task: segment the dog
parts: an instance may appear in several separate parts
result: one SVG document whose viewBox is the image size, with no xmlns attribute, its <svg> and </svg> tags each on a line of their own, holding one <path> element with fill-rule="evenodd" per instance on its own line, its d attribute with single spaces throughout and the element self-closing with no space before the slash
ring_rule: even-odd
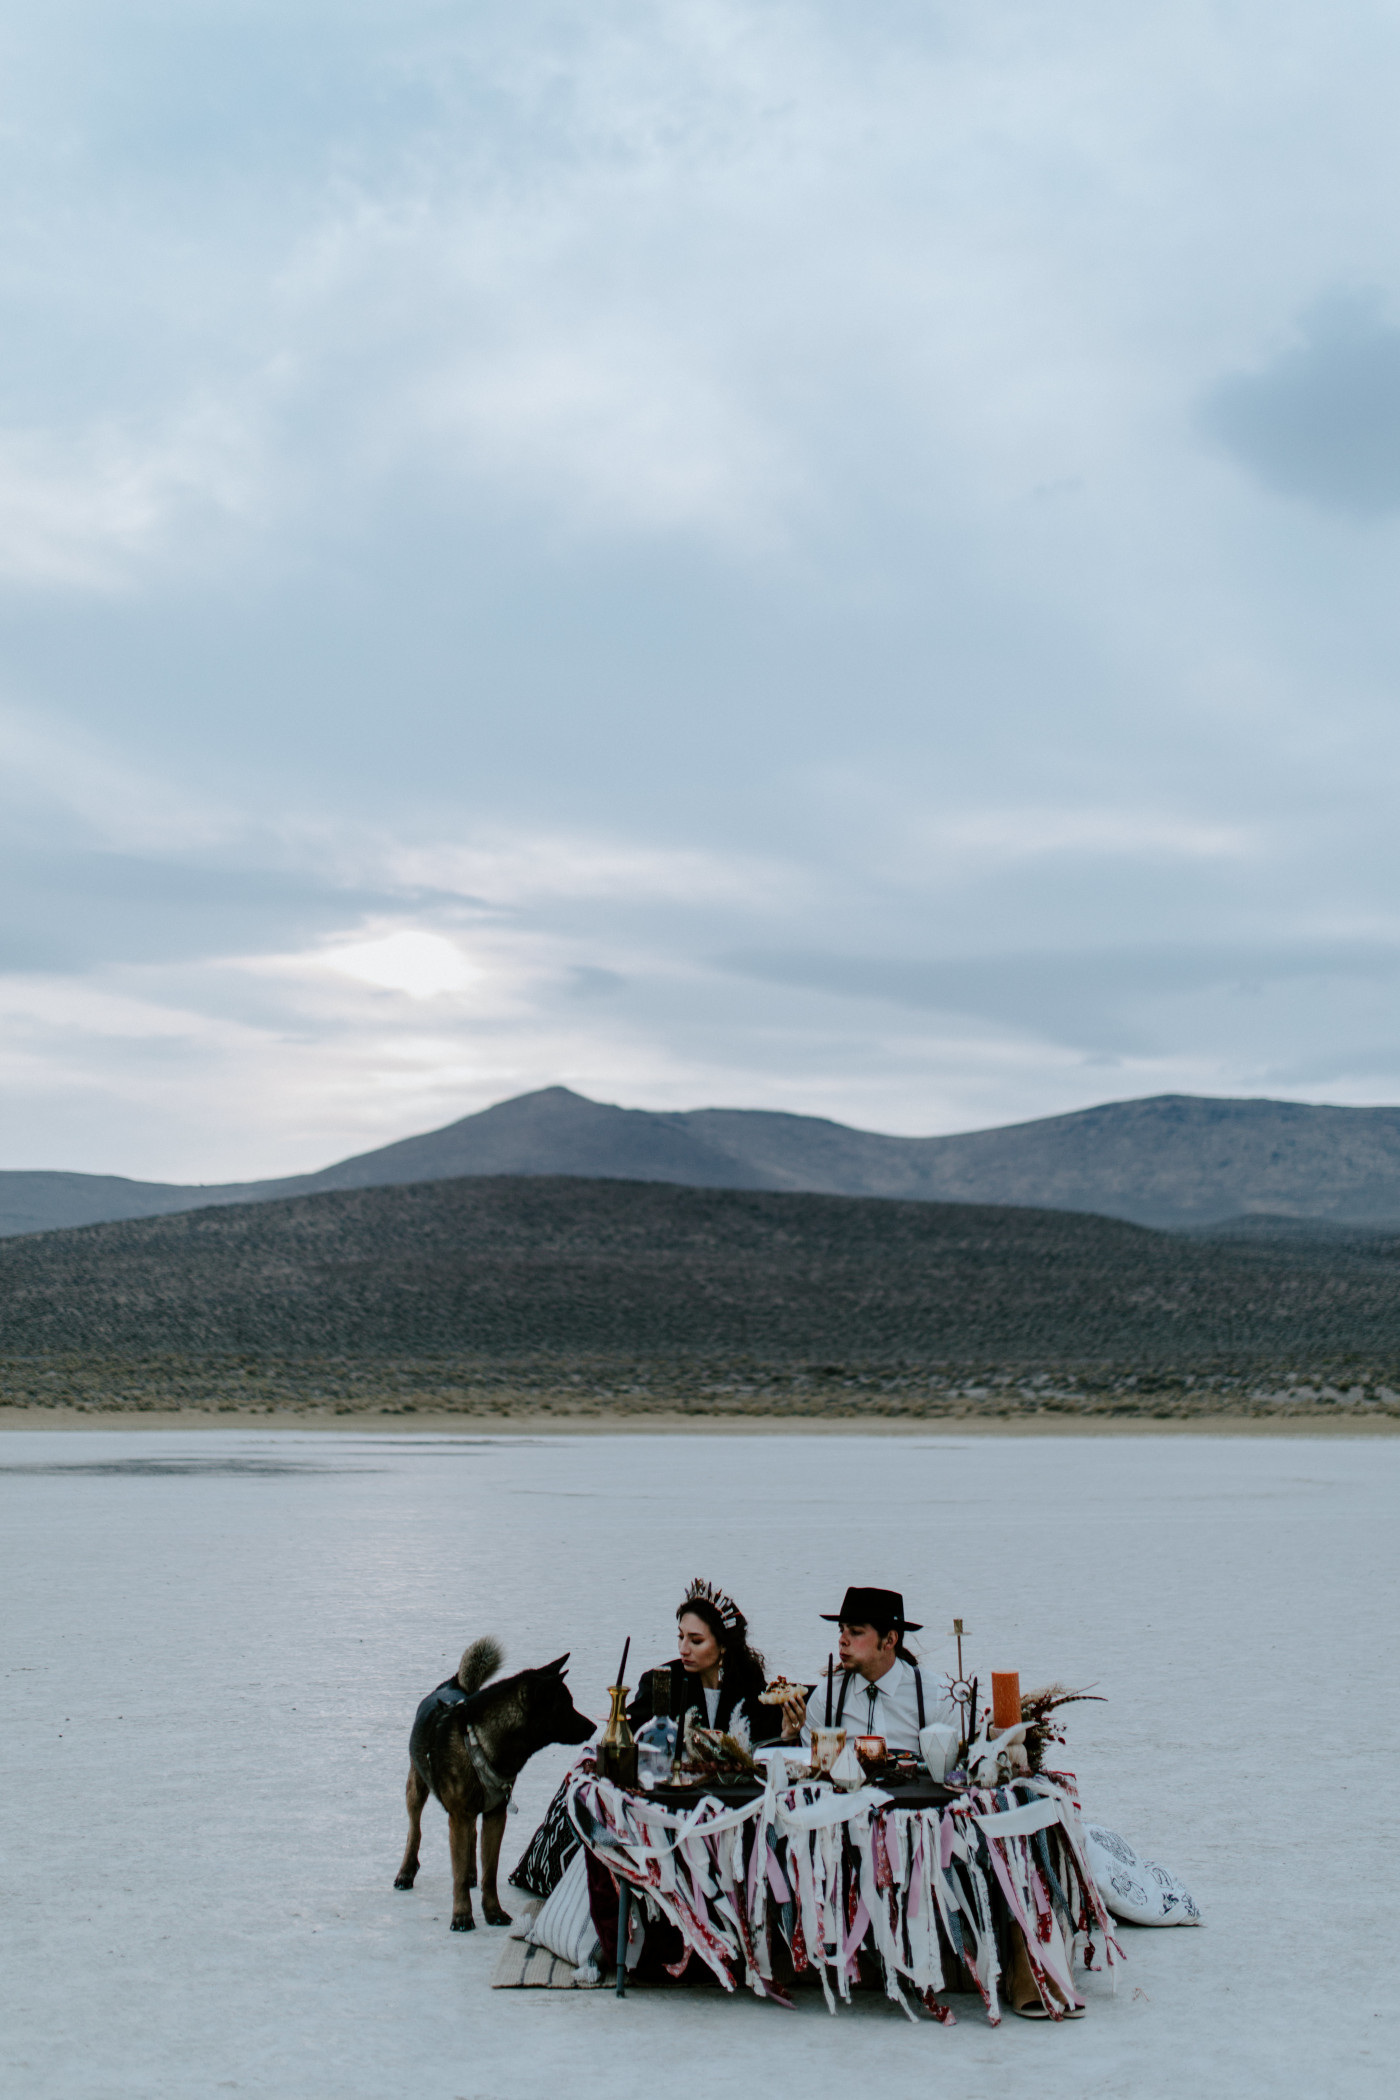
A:
<svg viewBox="0 0 1400 2100">
<path fill-rule="evenodd" d="M 564 1681 L 567 1653 L 546 1666 L 492 1683 L 505 1658 L 496 1640 L 484 1636 L 466 1648 L 455 1676 L 445 1681 L 419 1705 L 410 1736 L 410 1768 L 406 1789 L 410 1835 L 394 1887 L 412 1889 L 419 1867 L 422 1810 L 432 1794 L 448 1813 L 453 1885 L 452 1931 L 474 1930 L 471 1890 L 476 1884 L 476 1832 L 480 1817 L 482 1910 L 488 1925 L 505 1926 L 511 1922 L 497 1896 L 497 1868 L 511 1788 L 528 1759 L 549 1743 L 581 1744 L 593 1734 L 596 1724 L 576 1710 Z"/>
</svg>

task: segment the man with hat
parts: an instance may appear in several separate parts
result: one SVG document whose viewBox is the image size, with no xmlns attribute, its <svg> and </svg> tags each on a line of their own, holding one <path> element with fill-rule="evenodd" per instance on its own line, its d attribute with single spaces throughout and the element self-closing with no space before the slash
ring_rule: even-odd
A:
<svg viewBox="0 0 1400 2100">
<path fill-rule="evenodd" d="M 919 1751 L 919 1730 L 929 1723 L 956 1720 L 957 1716 L 944 1688 L 928 1682 L 904 1644 L 904 1635 L 919 1631 L 919 1623 L 906 1620 L 902 1593 L 881 1588 L 848 1586 L 839 1612 L 820 1616 L 839 1625 L 840 1678 L 833 1691 L 832 1725 L 846 1728 L 849 1738 L 858 1735 L 882 1736 L 888 1750 Z M 825 1725 L 827 1687 L 824 1680 L 813 1691 L 803 1716 L 800 1707 L 785 1708 L 786 1740 L 807 1739 L 812 1728 Z"/>
</svg>

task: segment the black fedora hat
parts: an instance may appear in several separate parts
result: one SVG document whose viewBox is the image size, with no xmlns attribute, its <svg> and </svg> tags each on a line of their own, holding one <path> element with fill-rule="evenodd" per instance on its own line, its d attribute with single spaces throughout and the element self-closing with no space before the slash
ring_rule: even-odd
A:
<svg viewBox="0 0 1400 2100">
<path fill-rule="evenodd" d="M 837 1613 L 819 1615 L 825 1620 L 853 1625 L 891 1624 L 901 1633 L 921 1630 L 921 1622 L 910 1622 L 905 1618 L 902 1593 L 881 1588 L 852 1586 L 847 1589 L 841 1608 Z"/>
</svg>

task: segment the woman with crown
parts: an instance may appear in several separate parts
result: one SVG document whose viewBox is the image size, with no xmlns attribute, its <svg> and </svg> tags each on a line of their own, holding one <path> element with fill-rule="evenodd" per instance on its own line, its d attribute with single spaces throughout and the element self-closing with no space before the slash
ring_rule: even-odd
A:
<svg viewBox="0 0 1400 2100">
<path fill-rule="evenodd" d="M 696 1708 L 698 1725 L 726 1731 L 753 1745 L 776 1740 L 783 1728 L 783 1709 L 758 1703 L 766 1681 L 765 1659 L 747 1644 L 747 1621 L 734 1599 L 699 1577 L 689 1587 L 676 1612 L 680 1651 L 674 1662 L 644 1674 L 628 1713 L 633 1727 L 650 1718 L 657 1708 L 656 1679 L 669 1677 L 669 1713 L 683 1732 L 687 1708 Z"/>
</svg>

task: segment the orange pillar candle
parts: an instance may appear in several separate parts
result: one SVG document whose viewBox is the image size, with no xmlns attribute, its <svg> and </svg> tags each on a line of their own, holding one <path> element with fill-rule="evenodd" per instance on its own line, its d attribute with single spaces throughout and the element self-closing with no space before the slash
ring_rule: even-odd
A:
<svg viewBox="0 0 1400 2100">
<path fill-rule="evenodd" d="M 993 1727 L 999 1732 L 1019 1724 L 1022 1718 L 1019 1672 L 993 1673 L 991 1677 L 993 1710 L 992 1715 Z"/>
</svg>

